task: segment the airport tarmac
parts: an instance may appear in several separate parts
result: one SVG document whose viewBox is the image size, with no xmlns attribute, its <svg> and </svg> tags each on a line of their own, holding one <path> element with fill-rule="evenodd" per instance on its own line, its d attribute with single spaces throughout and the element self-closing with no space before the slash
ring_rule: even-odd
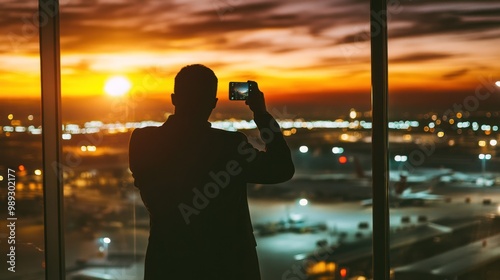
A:
<svg viewBox="0 0 500 280">
<path fill-rule="evenodd" d="M 371 238 L 372 224 L 372 207 L 362 207 L 356 202 L 340 202 L 330 203 L 310 201 L 306 207 L 294 207 L 297 213 L 303 213 L 306 219 L 327 223 L 328 229 L 322 232 L 294 233 L 285 233 L 268 236 L 257 236 L 257 247 L 259 255 L 262 275 L 264 280 L 287 279 L 287 271 L 297 269 L 302 264 L 300 258 L 319 249 L 316 243 L 321 240 L 326 240 L 329 245 L 336 244 L 341 236 L 347 236 L 343 238 L 344 242 L 353 242 L 362 238 Z M 458 193 L 450 193 L 450 201 L 428 203 L 423 206 L 415 206 L 394 208 L 390 209 L 391 228 L 394 230 L 407 227 L 413 227 L 419 225 L 419 216 L 425 216 L 428 221 L 449 217 L 470 217 L 486 215 L 490 213 L 498 213 L 498 202 L 500 202 L 500 188 L 496 187 L 484 190 L 480 193 L 467 193 L 463 191 Z M 282 201 L 250 200 L 250 209 L 254 224 L 264 223 L 286 217 L 285 205 L 295 201 Z M 491 199 L 491 203 L 487 205 L 482 204 L 484 198 Z M 368 223 L 368 228 L 359 228 L 360 223 Z M 470 198 L 470 202 L 466 202 L 466 197 Z"/>
<path fill-rule="evenodd" d="M 257 246 L 263 280 L 287 279 L 288 271 L 299 271 L 301 263 L 300 259 L 318 249 L 317 241 L 331 245 L 340 242 L 351 242 L 364 238 L 371 238 L 372 224 L 372 207 L 362 207 L 358 201 L 329 201 L 309 199 L 307 205 L 300 206 L 300 196 L 295 199 L 277 198 L 273 199 L 253 198 L 249 199 L 251 215 L 254 225 L 285 220 L 287 216 L 294 216 L 312 223 L 325 223 L 327 229 L 306 233 L 286 232 L 263 236 L 256 233 Z M 489 213 L 499 213 L 498 204 L 500 200 L 500 187 L 496 186 L 485 188 L 454 186 L 454 183 L 450 183 L 433 190 L 449 198 L 445 201 L 438 201 L 418 206 L 391 208 L 390 212 L 392 229 L 419 225 L 419 217 L 424 216 L 428 222 L 445 217 L 461 217 L 485 215 Z M 133 224 L 117 225 L 110 225 L 94 231 L 75 230 L 66 232 L 66 265 L 68 269 L 75 269 L 77 262 L 102 258 L 107 254 L 102 251 L 102 238 L 107 237 L 112 240 L 107 249 L 109 253 L 129 253 L 135 251 L 139 254 L 144 254 L 147 244 L 148 229 L 143 227 L 134 228 Z M 16 238 L 21 242 L 33 244 L 34 248 L 43 248 L 43 227 L 40 219 L 20 219 Z M 42 272 L 42 264 L 38 264 L 40 251 L 35 250 L 24 252 L 23 261 L 19 263 L 17 275 L 37 273 L 30 262 L 32 258 Z M 143 279 L 141 273 L 134 274 L 127 271 L 127 280 Z M 0 273 L 1 279 L 24 279 L 22 278 L 5 278 L 10 275 L 4 269 Z M 92 203 L 99 204 L 100 200 L 88 200 L 89 208 Z M 5 227 L 5 221 L 0 221 L 0 227 Z"/>
</svg>

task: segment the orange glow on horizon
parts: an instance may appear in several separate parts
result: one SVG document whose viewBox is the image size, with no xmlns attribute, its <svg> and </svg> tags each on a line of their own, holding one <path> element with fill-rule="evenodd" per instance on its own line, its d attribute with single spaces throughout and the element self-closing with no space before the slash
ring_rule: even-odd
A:
<svg viewBox="0 0 500 280">
<path fill-rule="evenodd" d="M 275 1 L 265 5 L 255 0 L 248 1 L 222 15 L 209 6 L 201 6 L 195 1 L 188 1 L 182 5 L 173 5 L 171 1 L 148 3 L 127 0 L 119 1 L 123 12 L 115 3 L 65 3 L 61 7 L 61 55 L 61 90 L 63 97 L 105 95 L 104 85 L 111 76 L 125 75 L 131 84 L 128 94 L 144 96 L 172 93 L 175 74 L 186 64 L 201 63 L 213 69 L 219 79 L 218 98 L 227 99 L 227 85 L 229 81 L 256 80 L 267 97 L 278 99 L 287 96 L 308 101 L 315 94 L 333 95 L 349 93 L 370 93 L 370 51 L 369 36 L 365 38 L 359 34 L 369 32 L 369 21 L 364 22 L 358 17 L 360 8 L 369 11 L 368 2 L 362 7 L 357 4 L 338 1 L 345 13 L 341 20 L 335 17 L 339 8 L 326 0 L 298 3 L 287 1 Z M 493 88 L 500 77 L 500 70 L 493 62 L 499 59 L 497 47 L 500 43 L 500 37 L 494 35 L 497 31 L 487 17 L 478 17 L 472 22 L 460 13 L 455 16 L 464 24 L 457 31 L 454 22 L 443 23 L 437 15 L 422 28 L 419 21 L 430 11 L 444 16 L 455 11 L 453 4 L 437 2 L 428 4 L 425 10 L 416 4 L 406 5 L 404 10 L 392 15 L 390 25 L 397 31 L 389 36 L 389 86 L 392 92 L 418 93 L 427 92 L 448 94 L 457 91 L 474 91 L 483 79 L 492 79 Z M 19 97 L 40 97 L 40 59 L 37 33 L 26 35 L 27 26 L 16 5 L 7 1 L 2 11 L 6 21 L 13 24 L 0 26 L 6 38 L 0 40 L 0 98 Z M 497 4 L 469 2 L 471 13 L 497 9 Z M 254 13 L 257 19 L 249 22 L 246 9 L 260 9 Z M 33 1 L 25 14 L 33 15 L 37 8 Z M 169 22 L 169 26 L 152 19 L 161 19 Z M 332 17 L 331 23 L 325 20 L 327 15 Z"/>
<path fill-rule="evenodd" d="M 298 71 L 284 67 L 279 71 L 262 67 L 256 62 L 247 69 L 260 69 L 259 71 L 253 70 L 246 70 L 234 66 L 212 67 L 219 79 L 218 96 L 226 99 L 227 85 L 230 81 L 256 80 L 261 90 L 269 96 L 274 95 L 307 95 L 311 93 L 320 93 L 329 94 L 359 92 L 370 92 L 370 81 L 369 64 L 365 63 L 364 71 L 354 70 L 359 68 L 358 64 L 338 69 L 334 65 L 318 69 Z M 404 65 L 390 66 L 389 83 L 391 90 L 408 92 L 423 91 L 443 91 L 448 92 L 469 90 L 473 91 L 480 82 L 477 77 L 487 77 L 491 74 L 486 70 L 478 70 L 472 75 L 466 75 L 457 80 L 442 78 L 447 69 L 426 68 L 420 65 Z M 129 65 L 119 71 L 131 82 L 130 94 L 139 93 L 143 95 L 168 94 L 173 91 L 173 82 L 176 72 L 189 63 L 174 65 L 153 65 L 146 69 L 144 65 Z M 63 96 L 90 96 L 107 94 L 103 87 L 109 78 L 117 75 L 115 69 L 103 69 L 95 72 L 92 66 L 88 69 L 77 69 L 69 64 L 63 64 L 61 68 L 61 87 Z M 14 97 L 40 97 L 40 74 L 23 72 L 20 68 L 18 72 L 0 75 L 0 79 L 3 89 L 0 94 L 0 98 Z M 114 55 L 121 60 L 128 60 L 128 54 Z M 150 60 L 162 54 L 150 53 Z M 77 60 L 78 56 L 72 55 L 72 60 Z M 62 61 L 66 61 L 63 54 Z M 101 64 L 97 63 L 95 68 Z M 210 63 L 205 64 L 210 67 Z"/>
</svg>

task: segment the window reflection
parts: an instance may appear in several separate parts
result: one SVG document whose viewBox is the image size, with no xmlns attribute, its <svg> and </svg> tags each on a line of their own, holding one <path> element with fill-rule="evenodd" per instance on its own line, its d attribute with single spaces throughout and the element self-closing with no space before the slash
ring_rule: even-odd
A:
<svg viewBox="0 0 500 280">
<path fill-rule="evenodd" d="M 139 280 L 142 276 L 143 256 L 149 231 L 148 216 L 133 185 L 127 166 L 127 146 L 131 131 L 139 127 L 161 125 L 172 110 L 169 100 L 174 75 L 184 64 L 203 63 L 219 73 L 219 106 L 211 117 L 212 127 L 229 130 L 240 130 L 247 134 L 255 146 L 262 147 L 262 143 L 256 140 L 256 126 L 238 103 L 228 102 L 227 85 L 230 80 L 254 79 L 265 89 L 270 112 L 278 119 L 293 153 L 298 170 L 296 178 L 288 183 L 276 185 L 249 185 L 248 190 L 263 279 L 275 279 L 298 274 L 303 279 L 322 268 L 332 275 L 340 270 L 328 258 L 331 246 L 370 239 L 370 211 L 359 206 L 359 200 L 370 198 L 370 132 L 371 126 L 368 62 L 369 49 L 367 40 L 349 44 L 348 35 L 353 30 L 364 30 L 367 26 L 366 18 L 358 14 L 340 13 L 337 8 L 368 14 L 368 5 L 359 6 L 340 1 L 335 5 L 326 0 L 312 4 L 251 1 L 213 1 L 212 5 L 201 6 L 193 2 L 182 5 L 169 1 L 148 1 L 143 3 L 126 2 L 66 3 L 61 7 L 61 30 L 64 158 L 67 267 L 68 277 L 110 274 Z M 311 268 L 305 261 L 310 253 L 316 252 L 320 255 L 318 268 Z M 125 265 L 117 268 L 119 258 Z"/>
<path fill-rule="evenodd" d="M 32 18 L 37 12 L 37 1 L 26 1 L 19 3 L 8 1 L 0 1 L 3 23 L 0 28 L 3 35 L 0 39 L 0 107 L 0 250 L 1 257 L 0 270 L 0 279 L 23 279 L 27 278 L 44 279 L 45 260 L 44 255 L 43 186 L 42 182 L 44 173 L 42 166 L 41 144 L 40 79 L 40 61 L 38 51 L 38 28 Z"/>
<path fill-rule="evenodd" d="M 392 13 L 389 25 L 389 49 L 394 51 L 389 53 L 391 100 L 390 114 L 392 119 L 404 116 L 418 120 L 420 125 L 390 136 L 391 176 L 397 177 L 408 186 L 399 196 L 398 207 L 390 210 L 392 228 L 395 232 L 391 235 L 391 264 L 394 279 L 494 279 L 499 270 L 490 264 L 500 260 L 492 251 L 499 229 L 497 204 L 498 194 L 496 187 L 499 179 L 496 142 L 499 136 L 497 131 L 499 91 L 495 84 L 499 72 L 489 67 L 489 58 L 498 57 L 498 53 L 490 47 L 490 43 L 498 40 L 490 35 L 499 33 L 491 23 L 499 18 L 499 13 L 495 11 L 498 5 L 491 2 L 482 2 L 454 1 L 454 3 L 408 2 L 401 3 L 401 9 Z M 399 240 L 401 232 L 407 232 L 403 240 Z M 393 183 L 396 190 L 402 183 Z M 398 247 L 401 242 L 408 243 Z"/>
</svg>

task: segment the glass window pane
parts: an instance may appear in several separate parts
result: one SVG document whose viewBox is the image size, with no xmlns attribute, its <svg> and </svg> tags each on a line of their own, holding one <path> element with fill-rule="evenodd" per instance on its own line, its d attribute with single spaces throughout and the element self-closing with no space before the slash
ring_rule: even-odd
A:
<svg viewBox="0 0 500 280">
<path fill-rule="evenodd" d="M 136 2 L 121 3 L 110 1 L 64 1 L 60 5 L 61 78 L 63 136 L 62 134 L 65 220 L 66 279 L 143 279 L 143 264 L 149 226 L 147 213 L 132 183 L 128 167 L 128 142 L 134 123 L 134 101 L 139 91 L 157 89 L 156 76 L 146 76 L 153 67 L 142 67 L 141 56 L 142 49 L 133 47 L 141 32 L 134 33 L 130 28 L 140 28 L 140 25 L 130 24 L 127 14 L 135 13 Z M 144 88 L 140 83 L 148 77 L 153 78 L 154 88 Z M 132 61 L 133 67 L 126 66 Z"/>
<path fill-rule="evenodd" d="M 291 151 L 296 169 L 295 177 L 288 182 L 272 185 L 248 184 L 249 203 L 263 279 L 324 278 L 336 275 L 369 276 L 371 272 L 371 206 L 361 207 L 359 201 L 371 198 L 371 142 L 368 3 L 357 4 L 346 1 L 318 1 L 307 3 L 300 1 L 224 1 L 214 0 L 202 4 L 195 1 L 86 1 L 61 3 L 61 48 L 63 111 L 63 163 L 65 167 L 66 264 L 68 279 L 84 275 L 112 276 L 119 279 L 142 279 L 149 227 L 149 217 L 128 169 L 128 145 L 133 129 L 146 126 L 160 126 L 174 111 L 170 98 L 176 73 L 186 64 L 201 63 L 213 68 L 218 78 L 218 103 L 210 118 L 213 127 L 245 133 L 255 147 L 263 150 L 264 144 L 258 137 L 251 111 L 242 102 L 230 101 L 228 95 L 228 82 L 255 80 L 265 95 L 268 110 L 279 122 Z M 352 254 L 361 245 L 363 256 L 349 262 L 344 261 L 345 254 Z M 337 255 L 332 248 L 342 248 Z M 125 264 L 116 265 L 120 258 Z"/>
<path fill-rule="evenodd" d="M 500 57 L 497 46 L 500 41 L 498 25 L 500 18 L 500 4 L 494 1 L 448 1 L 444 2 L 418 1 L 404 1 L 390 8 L 389 34 L 390 134 L 391 196 L 392 268 L 396 279 L 498 279 L 498 264 L 500 256 L 495 253 L 499 236 L 498 204 L 499 162 L 498 158 L 499 92 L 500 68 L 492 61 L 498 61 Z"/>
<path fill-rule="evenodd" d="M 44 279 L 44 268 L 45 264 L 44 251 L 43 190 L 43 182 L 41 121 L 39 36 L 37 18 L 38 1 L 0 1 L 0 8 L 2 12 L 0 46 L 0 173 L 0 255 L 0 279 Z"/>
</svg>

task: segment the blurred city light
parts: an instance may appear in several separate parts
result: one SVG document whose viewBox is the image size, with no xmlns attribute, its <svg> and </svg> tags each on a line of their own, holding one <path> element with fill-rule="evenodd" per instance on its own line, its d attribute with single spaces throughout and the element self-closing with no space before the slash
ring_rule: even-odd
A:
<svg viewBox="0 0 500 280">
<path fill-rule="evenodd" d="M 498 87 L 500 87 L 500 81 L 496 81 L 495 85 Z"/>
<path fill-rule="evenodd" d="M 335 154 L 342 154 L 344 151 L 345 150 L 341 147 L 333 147 L 332 149 L 332 153 Z"/>
<path fill-rule="evenodd" d="M 344 156 L 340 156 L 338 160 L 340 164 L 344 164 L 347 163 L 347 157 Z"/>
<path fill-rule="evenodd" d="M 357 112 L 353 109 L 351 109 L 349 115 L 349 116 L 351 119 L 355 119 L 357 116 Z"/>
<path fill-rule="evenodd" d="M 299 151 L 302 153 L 307 153 L 308 151 L 308 147 L 304 145 L 299 147 Z"/>
<path fill-rule="evenodd" d="M 490 155 L 492 154 L 484 154 L 482 153 L 478 155 L 479 159 L 490 160 L 492 156 Z"/>
<path fill-rule="evenodd" d="M 62 135 L 62 139 L 65 140 L 70 140 L 72 137 L 72 135 L 68 133 L 63 133 Z"/>
<path fill-rule="evenodd" d="M 299 205 L 304 206 L 308 205 L 308 200 L 305 198 L 303 198 L 299 200 Z"/>
<path fill-rule="evenodd" d="M 95 147 L 97 146 L 89 145 L 87 146 L 81 146 L 80 148 L 82 152 L 95 152 L 97 148 Z"/>
<path fill-rule="evenodd" d="M 340 276 L 344 278 L 347 276 L 347 269 L 346 268 L 342 268 L 341 270 L 340 268 Z"/>
<path fill-rule="evenodd" d="M 497 144 L 497 140 L 493 139 L 491 140 L 490 141 L 490 145 L 492 146 L 496 146 Z"/>
<path fill-rule="evenodd" d="M 129 122 L 121 123 L 117 122 L 109 123 L 94 120 L 86 122 L 83 126 L 80 124 L 68 123 L 63 125 L 63 131 L 62 140 L 70 140 L 74 134 L 83 134 L 106 133 L 110 134 L 119 133 L 126 133 L 135 128 L 140 128 L 148 126 L 161 126 L 164 122 L 153 121 Z M 337 119 L 334 121 L 327 120 L 305 121 L 301 119 L 292 120 L 288 119 L 277 121 L 284 128 L 283 132 L 285 136 L 291 136 L 296 133 L 300 129 L 321 129 L 325 128 L 336 129 L 372 129 L 372 123 L 364 120 L 351 119 L 350 121 L 341 119 Z M 0 127 L 7 137 L 12 133 L 27 133 L 39 135 L 43 132 L 41 126 L 36 127 L 36 125 L 22 126 L 20 120 L 15 120 L 11 113 L 8 117 L 12 119 L 10 124 Z M 212 127 L 231 131 L 255 129 L 256 125 L 254 121 L 240 120 L 220 120 L 212 122 Z M 482 130 L 488 135 L 499 130 L 499 126 L 489 124 L 467 121 L 452 121 L 456 126 L 456 130 L 458 134 L 462 134 L 462 129 L 471 129 L 474 131 Z M 389 129 L 394 130 L 406 130 L 420 127 L 419 121 L 413 120 L 399 120 L 389 122 Z M 343 132 L 340 136 L 341 141 L 355 142 L 359 140 L 358 136 Z M 431 122 L 427 125 L 422 127 L 425 132 L 433 132 L 437 129 L 440 119 L 436 118 L 435 122 Z M 409 142 L 413 140 L 412 134 L 404 134 L 403 141 Z M 443 137 L 446 135 L 446 131 L 437 132 L 437 137 Z M 358 117 L 363 114 L 356 112 Z M 457 118 L 463 115 L 457 113 Z"/>
<path fill-rule="evenodd" d="M 40 169 L 36 169 L 34 172 L 35 175 L 40 176 L 42 173 Z"/>
<path fill-rule="evenodd" d="M 478 140 L 478 145 L 481 147 L 485 147 L 486 145 L 486 141 L 482 140 L 480 140 L 479 142 Z"/>
<path fill-rule="evenodd" d="M 108 237 L 104 237 L 103 240 L 103 241 L 105 244 L 109 244 L 111 241 L 112 240 Z"/>
<path fill-rule="evenodd" d="M 396 155 L 394 158 L 395 161 L 398 162 L 406 162 L 408 158 L 406 155 Z"/>
</svg>

